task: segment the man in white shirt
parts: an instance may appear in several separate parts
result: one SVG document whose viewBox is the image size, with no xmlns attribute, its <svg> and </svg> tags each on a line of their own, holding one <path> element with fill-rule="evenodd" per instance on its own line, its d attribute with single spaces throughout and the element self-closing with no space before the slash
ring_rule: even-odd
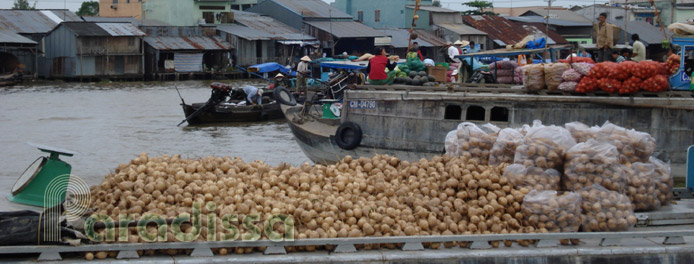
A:
<svg viewBox="0 0 694 264">
<path fill-rule="evenodd" d="M 456 56 L 460 55 L 458 48 L 450 43 L 451 42 L 447 42 L 448 49 L 447 52 L 449 60 L 455 63 L 460 63 L 460 61 Z"/>
<path fill-rule="evenodd" d="M 632 56 L 632 60 L 636 62 L 642 61 L 646 59 L 646 52 L 645 45 L 641 42 L 638 34 L 633 34 L 632 37 L 633 42 L 634 40 L 633 47 L 632 52 L 633 52 Z"/>
<path fill-rule="evenodd" d="M 310 57 L 306 56 L 303 56 L 297 66 L 296 82 L 297 90 L 297 91 L 301 93 L 306 94 L 306 79 L 310 76 L 309 63 L 311 61 Z"/>
</svg>

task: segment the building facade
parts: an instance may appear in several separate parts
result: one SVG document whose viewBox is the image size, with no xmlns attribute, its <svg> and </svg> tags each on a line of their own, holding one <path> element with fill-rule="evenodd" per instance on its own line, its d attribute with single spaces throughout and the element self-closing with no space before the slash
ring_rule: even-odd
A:
<svg viewBox="0 0 694 264">
<path fill-rule="evenodd" d="M 143 1 L 147 0 L 99 0 L 99 16 L 104 17 L 131 17 L 139 19 L 143 16 Z"/>
<path fill-rule="evenodd" d="M 248 9 L 257 3 L 257 0 L 100 0 L 100 17 L 131 17 L 137 19 L 157 20 L 175 26 L 194 26 L 198 24 L 202 21 L 206 24 L 221 24 L 233 22 L 233 16 L 229 11 L 236 10 L 243 10 Z"/>
<path fill-rule="evenodd" d="M 356 20 L 376 29 L 393 28 L 409 28 L 411 24 L 412 14 L 407 15 L 406 6 L 415 4 L 415 0 L 393 0 L 383 1 L 361 0 L 337 0 L 330 5 L 354 17 Z M 433 5 L 433 0 L 422 0 L 420 5 Z M 420 20 L 424 19 L 420 14 Z"/>
</svg>

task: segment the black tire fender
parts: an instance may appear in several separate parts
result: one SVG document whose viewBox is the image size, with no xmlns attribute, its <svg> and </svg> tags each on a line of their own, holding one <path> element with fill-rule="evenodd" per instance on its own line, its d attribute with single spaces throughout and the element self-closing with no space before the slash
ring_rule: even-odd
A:
<svg viewBox="0 0 694 264">
<path fill-rule="evenodd" d="M 341 148 L 345 150 L 352 150 L 359 146 L 361 142 L 362 138 L 362 131 L 361 127 L 357 124 L 353 122 L 348 121 L 339 125 L 336 132 L 335 137 L 335 141 L 337 145 Z"/>
<path fill-rule="evenodd" d="M 275 99 L 276 100 L 280 103 L 286 105 L 293 106 L 297 105 L 297 102 L 295 96 L 287 89 L 283 87 L 275 87 L 273 91 L 273 95 Z"/>
</svg>

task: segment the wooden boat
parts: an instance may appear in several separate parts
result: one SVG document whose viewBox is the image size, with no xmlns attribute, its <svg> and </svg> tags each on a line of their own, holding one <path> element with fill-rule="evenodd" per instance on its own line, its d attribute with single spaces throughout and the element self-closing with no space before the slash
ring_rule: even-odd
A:
<svg viewBox="0 0 694 264">
<path fill-rule="evenodd" d="M 265 121 L 266 120 L 279 119 L 284 117 L 278 102 L 264 98 L 264 101 L 262 105 L 236 105 L 243 101 L 227 102 L 223 102 L 214 107 L 212 107 L 195 116 L 188 121 L 189 125 L 194 125 L 212 123 L 245 122 Z M 181 104 L 183 108 L 186 118 L 205 105 L 207 103 L 195 103 L 191 104 Z"/>
<path fill-rule="evenodd" d="M 618 125 L 650 133 L 656 140 L 657 147 L 655 156 L 672 164 L 673 175 L 683 177 L 687 146 L 694 145 L 694 93 L 676 91 L 657 93 L 642 92 L 631 96 L 621 96 L 598 92 L 585 94 L 543 91 L 539 94 L 527 94 L 523 90 L 494 85 L 425 87 L 411 86 L 366 86 L 345 92 L 340 119 L 322 119 L 320 106 L 314 105 L 307 115 L 311 118 L 301 118 L 301 106 L 281 106 L 295 139 L 306 155 L 314 162 L 324 164 L 335 163 L 347 155 L 355 157 L 369 157 L 375 154 L 386 154 L 395 155 L 404 160 L 416 160 L 444 154 L 444 136 L 462 122 L 491 123 L 501 127 L 517 127 L 539 120 L 546 124 L 562 125 L 569 122 L 579 121 L 591 126 L 609 121 Z"/>
</svg>

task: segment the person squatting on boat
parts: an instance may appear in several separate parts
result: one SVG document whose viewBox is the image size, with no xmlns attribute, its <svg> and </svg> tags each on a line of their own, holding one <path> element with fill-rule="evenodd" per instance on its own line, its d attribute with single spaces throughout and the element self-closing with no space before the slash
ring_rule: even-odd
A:
<svg viewBox="0 0 694 264">
<path fill-rule="evenodd" d="M 375 56 L 370 59 L 366 71 L 369 74 L 368 79 L 370 84 L 375 85 L 383 85 L 392 84 L 395 77 L 395 73 L 394 70 L 396 66 L 396 63 L 391 61 L 387 56 L 385 51 L 382 47 L 377 47 L 374 52 Z M 387 74 L 385 70 L 387 67 L 389 71 Z"/>
<path fill-rule="evenodd" d="M 278 73 L 274 78 L 273 83 L 273 88 L 282 87 L 287 88 L 287 89 L 291 88 L 291 85 L 282 73 Z"/>
<path fill-rule="evenodd" d="M 246 85 L 242 88 L 245 93 L 247 102 L 251 104 L 251 105 L 262 104 L 262 98 L 263 90 L 251 85 Z"/>
</svg>

